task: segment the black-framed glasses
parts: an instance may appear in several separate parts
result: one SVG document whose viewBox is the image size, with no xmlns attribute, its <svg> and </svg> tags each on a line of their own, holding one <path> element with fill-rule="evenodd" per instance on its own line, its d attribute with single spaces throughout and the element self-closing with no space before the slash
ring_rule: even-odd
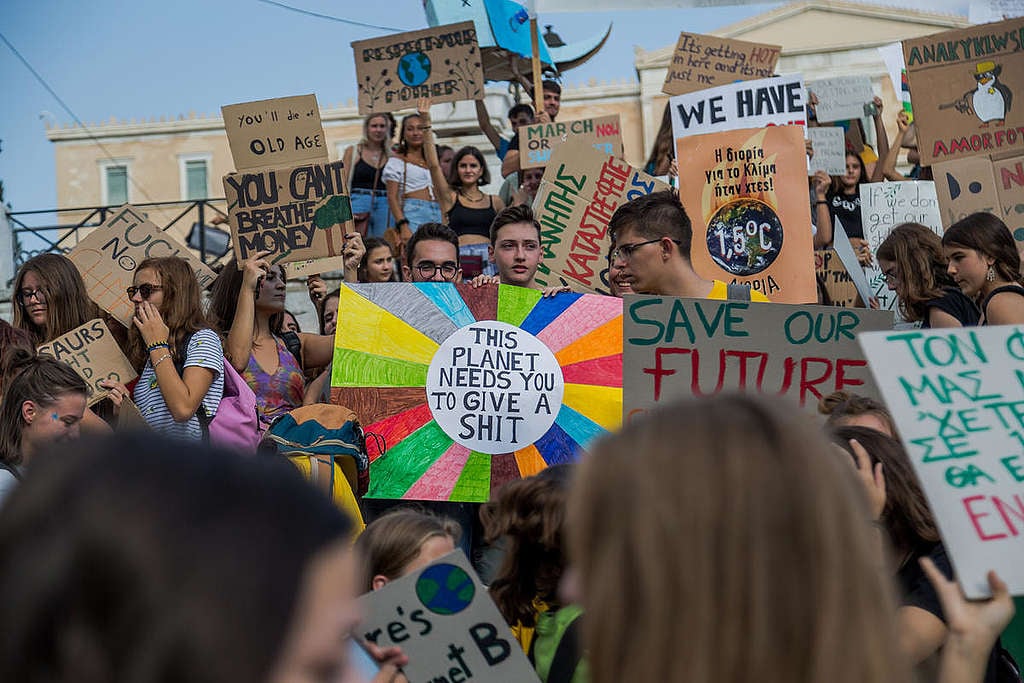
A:
<svg viewBox="0 0 1024 683">
<path fill-rule="evenodd" d="M 895 269 L 882 273 L 887 284 L 896 284 L 899 279 L 899 273 Z"/>
<path fill-rule="evenodd" d="M 159 291 L 164 288 L 160 285 L 156 285 L 145 283 L 138 286 L 131 286 L 125 289 L 130 299 L 134 297 L 136 293 L 140 294 L 143 300 L 148 300 L 151 295 L 154 291 Z"/>
<path fill-rule="evenodd" d="M 38 303 L 46 303 L 47 300 L 45 291 L 41 288 L 35 289 L 22 289 L 17 292 L 17 298 L 20 304 L 24 307 L 34 297 Z"/>
<path fill-rule="evenodd" d="M 614 261 L 618 260 L 629 261 L 634 252 L 641 247 L 646 245 L 658 243 L 664 238 L 659 238 L 636 243 L 620 245 L 611 251 L 609 255 L 609 260 Z M 677 245 L 681 244 L 680 240 L 671 239 Z"/>
<path fill-rule="evenodd" d="M 418 263 L 415 267 L 420 277 L 426 280 L 432 279 L 437 271 L 440 271 L 444 280 L 450 280 L 454 277 L 458 270 L 458 264 L 451 261 L 438 265 L 436 263 L 427 261 Z"/>
</svg>

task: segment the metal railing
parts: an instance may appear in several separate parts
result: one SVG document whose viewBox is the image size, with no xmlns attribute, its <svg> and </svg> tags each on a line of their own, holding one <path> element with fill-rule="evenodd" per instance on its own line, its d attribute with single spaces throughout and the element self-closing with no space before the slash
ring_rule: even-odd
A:
<svg viewBox="0 0 1024 683">
<path fill-rule="evenodd" d="M 81 231 L 99 227 L 118 206 L 95 206 L 86 207 L 24 211 L 7 211 L 14 243 L 13 258 L 15 272 L 22 263 L 36 255 L 49 252 L 67 253 L 79 243 Z M 225 198 L 208 198 L 207 199 L 136 203 L 131 204 L 146 213 L 152 222 L 165 231 L 177 225 L 203 226 L 199 230 L 194 244 L 189 245 L 195 249 L 204 263 L 210 263 L 207 241 L 207 230 L 212 227 L 206 222 L 216 216 L 227 217 Z M 164 225 L 153 214 L 156 210 L 172 217 Z M 77 217 L 65 223 L 60 222 L 61 215 Z"/>
</svg>

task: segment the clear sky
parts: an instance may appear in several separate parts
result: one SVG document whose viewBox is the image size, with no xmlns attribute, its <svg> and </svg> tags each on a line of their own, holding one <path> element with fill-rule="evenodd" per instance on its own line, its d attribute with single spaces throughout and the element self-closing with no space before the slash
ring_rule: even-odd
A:
<svg viewBox="0 0 1024 683">
<path fill-rule="evenodd" d="M 123 120 L 219 112 L 222 104 L 312 92 L 324 106 L 356 97 L 351 41 L 386 35 L 389 31 L 358 27 L 300 14 L 252 0 L 0 0 L 0 30 L 85 124 L 116 118 Z M 56 206 L 53 148 L 46 138 L 44 120 L 68 124 L 73 119 L 4 45 L 0 42 L 0 176 L 5 186 L 5 200 L 16 210 L 46 209 Z M 633 45 L 651 50 L 675 43 L 679 31 L 706 32 L 775 7 L 765 4 L 712 8 L 541 14 L 541 24 L 551 24 L 566 42 L 584 39 L 613 24 L 610 40 L 596 58 L 565 75 L 566 84 L 635 77 Z M 286 4 L 337 17 L 404 30 L 427 26 L 421 0 L 282 0 Z M 948 4 L 951 0 L 936 0 L 928 5 Z"/>
</svg>

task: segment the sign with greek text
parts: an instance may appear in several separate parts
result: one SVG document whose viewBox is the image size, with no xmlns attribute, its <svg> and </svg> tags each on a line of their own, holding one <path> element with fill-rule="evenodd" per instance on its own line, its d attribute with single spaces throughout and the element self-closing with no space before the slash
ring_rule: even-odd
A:
<svg viewBox="0 0 1024 683">
<path fill-rule="evenodd" d="M 841 176 L 845 174 L 845 130 L 840 127 L 815 126 L 806 128 L 807 138 L 812 142 L 813 156 L 809 159 L 808 168 L 808 175 L 813 175 L 818 170 L 823 170 L 830 175 Z"/>
<path fill-rule="evenodd" d="M 620 205 L 638 197 L 669 188 L 667 184 L 637 169 L 584 143 L 569 141 L 556 148 L 547 167 L 534 203 L 535 216 L 541 225 L 541 238 L 543 257 L 535 278 L 541 286 L 567 285 L 578 291 L 609 294 L 607 279 L 608 266 L 606 257 L 610 249 L 610 238 L 606 229 L 611 217 Z"/>
<path fill-rule="evenodd" d="M 241 172 L 264 168 L 291 166 L 314 161 L 326 161 L 328 156 L 316 95 L 311 94 L 222 106 L 222 114 L 236 171 Z"/>
<path fill-rule="evenodd" d="M 961 586 L 969 599 L 988 597 L 987 571 L 995 570 L 1014 595 L 1024 594 L 1024 461 L 1024 353 L 1024 330 L 1016 325 L 863 334 L 857 339 L 870 361 L 870 369 L 897 424 L 898 431 L 933 512 Z"/>
<path fill-rule="evenodd" d="M 440 681 L 485 681 L 497 683 L 536 683 L 538 679 L 531 664 L 496 606 L 461 550 L 456 550 L 425 567 L 388 583 L 381 589 L 367 593 L 359 600 L 364 616 L 356 633 L 359 638 L 382 647 L 399 646 L 410 661 L 402 670 L 410 683 L 432 683 Z"/>
<path fill-rule="evenodd" d="M 997 215 L 1001 213 L 998 193 L 992 163 L 988 157 L 978 156 L 934 164 L 933 176 L 943 224 L 948 226 L 975 212 L 987 212 Z"/>
<path fill-rule="evenodd" d="M 891 312 L 824 306 L 805 306 L 638 295 L 624 297 L 624 333 L 623 385 L 625 418 L 673 398 L 716 394 L 723 391 L 741 391 L 788 397 L 813 410 L 819 399 L 835 391 L 846 390 L 878 398 L 879 394 L 867 367 L 867 362 L 855 340 L 860 331 L 892 329 Z"/>
<path fill-rule="evenodd" d="M 189 262 L 202 288 L 208 288 L 217 276 L 174 237 L 163 231 L 132 206 L 126 205 L 114 211 L 104 223 L 86 236 L 68 255 L 82 274 L 90 298 L 125 326 L 130 328 L 135 309 L 125 290 L 133 284 L 134 273 L 139 263 L 150 257 L 178 256 Z"/>
<path fill-rule="evenodd" d="M 773 126 L 768 128 L 727 131 L 723 133 L 689 136 L 676 141 L 680 175 L 680 196 L 693 224 L 694 237 L 691 247 L 691 261 L 695 270 L 705 278 L 747 283 L 773 301 L 792 303 L 813 302 L 817 300 L 807 183 L 803 128 L 799 126 Z"/>
<path fill-rule="evenodd" d="M 846 76 L 813 81 L 806 84 L 807 92 L 815 94 L 818 100 L 815 110 L 817 120 L 824 123 L 865 117 L 864 105 L 872 101 L 874 96 L 869 76 Z"/>
<path fill-rule="evenodd" d="M 937 33 L 902 41 L 910 90 L 913 97 L 918 146 L 923 166 L 970 156 L 1024 152 L 1024 107 L 1012 106 L 1014 99 L 1024 96 L 1024 19 L 1018 18 L 1004 21 Z"/>
<path fill-rule="evenodd" d="M 481 55 L 474 22 L 467 21 L 365 40 L 353 42 L 360 115 L 414 108 L 420 98 L 431 98 L 434 104 L 446 102 L 481 99 L 484 94 L 484 78 Z"/>
<path fill-rule="evenodd" d="M 88 402 L 90 406 L 105 398 L 109 391 L 99 386 L 99 382 L 108 379 L 127 384 L 138 376 L 125 356 L 103 320 L 97 318 L 38 348 L 39 353 L 49 354 L 57 360 L 68 364 L 86 381 L 93 391 Z"/>
<path fill-rule="evenodd" d="M 804 90 L 801 75 L 789 75 L 766 79 L 738 82 L 676 96 L 669 99 L 674 138 L 678 139 L 697 134 L 770 126 L 793 125 L 805 126 L 806 120 Z"/>
<path fill-rule="evenodd" d="M 669 95 L 679 95 L 733 82 L 768 78 L 772 77 L 781 52 L 781 46 L 753 43 L 729 38 L 681 32 L 671 61 L 669 65 L 662 91 Z"/>
<path fill-rule="evenodd" d="M 554 149 L 569 139 L 584 141 L 606 154 L 622 158 L 623 150 L 619 115 L 614 115 L 569 121 L 543 123 L 520 127 L 519 132 L 520 157 L 522 169 L 546 166 L 549 162 Z"/>
<path fill-rule="evenodd" d="M 239 264 L 254 253 L 264 250 L 271 252 L 270 261 L 276 263 L 340 256 L 344 247 L 344 233 L 353 231 L 351 204 L 345 190 L 345 169 L 342 161 L 330 162 L 316 162 L 288 168 L 268 169 L 226 175 L 223 180 L 228 209 L 234 253 Z"/>
<path fill-rule="evenodd" d="M 1024 157 L 1016 157 L 993 162 L 993 172 L 1001 210 L 1000 217 L 1006 224 L 1018 245 L 1018 250 L 1024 250 Z"/>
<path fill-rule="evenodd" d="M 347 321 L 336 332 L 332 371 L 332 402 L 355 410 L 366 430 L 380 438 L 368 440 L 371 498 L 487 502 L 493 489 L 508 481 L 534 474 L 551 463 L 572 461 L 598 437 L 619 425 L 621 417 L 621 300 L 612 297 L 568 292 L 544 299 L 540 291 L 506 285 L 472 286 L 430 282 L 342 285 L 339 306 Z"/>
</svg>

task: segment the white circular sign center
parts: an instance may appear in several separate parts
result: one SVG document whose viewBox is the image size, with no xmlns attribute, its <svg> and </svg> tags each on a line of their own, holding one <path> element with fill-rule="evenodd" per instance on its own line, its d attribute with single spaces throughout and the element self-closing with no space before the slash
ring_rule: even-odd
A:
<svg viewBox="0 0 1024 683">
<path fill-rule="evenodd" d="M 498 454 L 516 451 L 534 443 L 550 429 L 562 405 L 564 381 L 561 369 L 551 350 L 533 335 L 512 325 L 497 321 L 480 321 L 461 328 L 445 339 L 433 357 L 427 373 L 426 387 L 428 404 L 434 420 L 450 438 L 474 451 L 489 454 Z"/>
</svg>

